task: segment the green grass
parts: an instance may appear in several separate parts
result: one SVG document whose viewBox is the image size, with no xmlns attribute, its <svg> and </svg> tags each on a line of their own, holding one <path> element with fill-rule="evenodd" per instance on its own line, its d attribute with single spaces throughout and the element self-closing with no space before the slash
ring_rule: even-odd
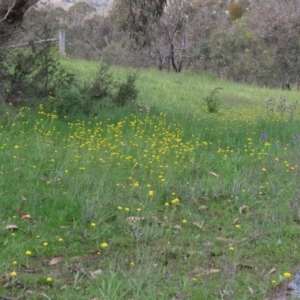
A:
<svg viewBox="0 0 300 300">
<path fill-rule="evenodd" d="M 141 72 L 137 83 L 140 91 L 139 102 L 150 106 L 149 113 L 141 113 L 135 108 L 101 110 L 96 117 L 61 120 L 44 112 L 42 105 L 37 112 L 27 108 L 15 109 L 9 106 L 1 106 L 0 137 L 0 195 L 1 199 L 0 224 L 2 231 L 0 238 L 0 269 L 2 276 L 0 294 L 12 297 L 24 296 L 28 299 L 176 299 L 266 299 L 275 287 L 287 285 L 282 273 L 298 271 L 299 251 L 299 147 L 300 140 L 291 138 L 299 134 L 299 110 L 291 117 L 288 112 L 268 113 L 265 107 L 265 101 L 272 97 L 278 101 L 285 96 L 290 104 L 299 97 L 296 91 L 286 92 L 227 82 L 210 76 L 199 76 L 188 73 L 172 74 L 150 70 Z M 94 63 L 65 60 L 64 65 L 83 79 L 94 74 L 96 67 Z M 221 87 L 221 111 L 217 114 L 207 114 L 203 99 L 216 87 Z M 113 68 L 117 77 L 124 78 L 128 70 Z M 5 229 L 7 225 L 17 225 L 17 230 Z M 57 257 L 61 258 L 59 262 L 51 260 Z M 109 246 L 103 249 L 103 243 Z"/>
</svg>

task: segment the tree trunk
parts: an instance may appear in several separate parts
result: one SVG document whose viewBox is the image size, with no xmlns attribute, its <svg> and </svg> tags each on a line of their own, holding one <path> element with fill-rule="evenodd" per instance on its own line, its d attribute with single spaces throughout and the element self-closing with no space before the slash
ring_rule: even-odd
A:
<svg viewBox="0 0 300 300">
<path fill-rule="evenodd" d="M 176 73 L 178 72 L 178 69 L 175 62 L 174 53 L 174 47 L 173 43 L 170 43 L 170 49 L 171 61 L 173 68 Z"/>
<path fill-rule="evenodd" d="M 22 22 L 24 13 L 32 6 L 40 0 L 0 0 L 0 43 L 7 41 L 11 35 Z"/>
</svg>

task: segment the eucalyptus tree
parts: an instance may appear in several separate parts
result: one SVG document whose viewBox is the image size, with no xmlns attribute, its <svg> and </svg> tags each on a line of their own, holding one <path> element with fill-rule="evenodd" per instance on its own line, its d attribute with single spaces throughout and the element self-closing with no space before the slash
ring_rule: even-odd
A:
<svg viewBox="0 0 300 300">
<path fill-rule="evenodd" d="M 0 0 L 0 42 L 6 41 L 16 30 L 21 24 L 23 20 L 23 16 L 28 9 L 40 0 Z"/>
<path fill-rule="evenodd" d="M 166 0 L 115 0 L 112 9 L 111 16 L 117 26 L 125 32 L 129 34 L 131 38 L 135 40 L 136 44 L 139 46 L 144 46 L 148 45 L 151 41 L 151 37 L 149 29 L 151 25 L 157 22 L 164 13 L 164 9 L 168 1 Z"/>
</svg>

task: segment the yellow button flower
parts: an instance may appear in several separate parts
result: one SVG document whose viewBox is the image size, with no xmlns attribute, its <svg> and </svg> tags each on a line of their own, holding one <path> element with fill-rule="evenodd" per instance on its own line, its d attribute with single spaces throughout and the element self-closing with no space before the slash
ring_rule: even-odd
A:
<svg viewBox="0 0 300 300">
<path fill-rule="evenodd" d="M 10 273 L 11 278 L 12 277 L 16 277 L 17 276 L 17 272 L 13 271 Z"/>
<path fill-rule="evenodd" d="M 101 244 L 101 248 L 104 249 L 106 249 L 108 246 L 108 244 L 104 242 L 104 243 Z"/>
</svg>

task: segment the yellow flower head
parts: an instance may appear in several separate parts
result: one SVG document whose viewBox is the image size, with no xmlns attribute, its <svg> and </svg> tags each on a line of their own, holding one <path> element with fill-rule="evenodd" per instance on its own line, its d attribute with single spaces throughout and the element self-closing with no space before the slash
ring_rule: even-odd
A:
<svg viewBox="0 0 300 300">
<path fill-rule="evenodd" d="M 290 274 L 292 273 L 286 272 L 282 275 L 287 279 L 291 278 L 292 275 Z"/>
<path fill-rule="evenodd" d="M 104 242 L 104 243 L 101 244 L 101 248 L 104 249 L 106 249 L 108 246 L 108 244 Z"/>
<path fill-rule="evenodd" d="M 47 277 L 46 281 L 48 282 L 52 282 L 52 278 L 51 277 Z"/>
<path fill-rule="evenodd" d="M 179 203 L 179 199 L 177 198 L 176 198 L 172 200 L 171 201 L 172 204 L 176 204 Z"/>
<path fill-rule="evenodd" d="M 148 193 L 148 196 L 152 197 L 154 195 L 154 191 L 152 190 L 151 189 Z"/>
<path fill-rule="evenodd" d="M 11 278 L 12 277 L 16 277 L 17 276 L 17 272 L 14 271 L 10 273 Z"/>
<path fill-rule="evenodd" d="M 31 251 L 29 251 L 29 250 L 24 253 L 29 256 L 32 254 Z"/>
</svg>

